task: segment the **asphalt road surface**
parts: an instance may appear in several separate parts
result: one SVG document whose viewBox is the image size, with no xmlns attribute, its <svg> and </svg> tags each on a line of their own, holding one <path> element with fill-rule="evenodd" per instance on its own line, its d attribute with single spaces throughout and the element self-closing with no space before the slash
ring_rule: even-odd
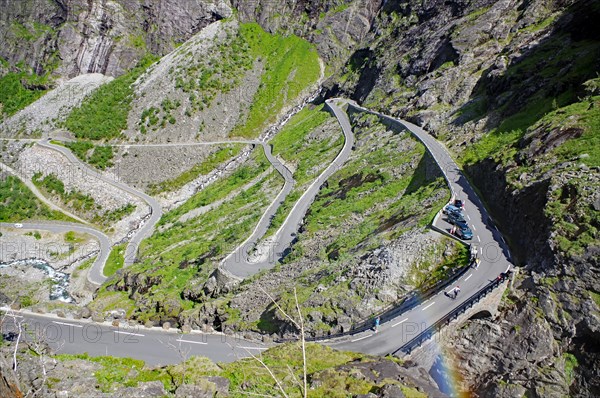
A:
<svg viewBox="0 0 600 398">
<path fill-rule="evenodd" d="M 510 267 L 510 252 L 503 238 L 493 223 L 483 204 L 444 146 L 421 128 L 408 122 L 391 118 L 358 106 L 350 101 L 341 99 L 339 103 L 348 103 L 358 109 L 378 115 L 407 129 L 422 142 L 441 168 L 454 197 L 465 201 L 464 215 L 474 234 L 471 242 L 481 261 L 479 266 L 466 273 L 458 283 L 461 290 L 455 300 L 441 292 L 409 311 L 381 325 L 377 333 L 371 331 L 327 342 L 331 347 L 380 355 L 384 355 L 394 351 L 455 308 Z"/>
<path fill-rule="evenodd" d="M 345 140 L 344 145 L 334 160 L 315 180 L 307 189 L 295 204 L 279 229 L 275 234 L 268 255 L 256 262 L 249 262 L 248 253 L 265 234 L 268 229 L 271 218 L 281 204 L 284 197 L 293 189 L 293 179 L 289 170 L 285 169 L 287 174 L 282 174 L 286 180 L 286 184 L 289 188 L 284 188 L 278 197 L 264 214 L 251 237 L 243 243 L 222 262 L 221 267 L 236 277 L 243 278 L 253 275 L 262 270 L 272 268 L 294 241 L 297 232 L 308 209 L 313 202 L 323 183 L 347 161 L 354 145 L 354 136 L 347 115 L 331 101 L 327 101 L 327 105 L 332 109 L 342 127 Z M 278 167 L 270 158 L 271 163 Z"/>
<path fill-rule="evenodd" d="M 57 151 L 64 155 L 70 162 L 79 166 L 86 174 L 89 177 L 98 179 L 114 186 L 146 202 L 150 208 L 150 216 L 137 231 L 132 237 L 126 248 L 124 258 L 125 259 L 124 266 L 128 266 L 134 263 L 137 257 L 138 249 L 142 240 L 151 235 L 155 225 L 160 219 L 162 215 L 162 209 L 158 201 L 143 192 L 114 179 L 107 177 L 100 172 L 91 168 L 83 163 L 77 158 L 73 154 L 69 149 L 59 145 L 55 145 L 46 140 L 36 142 L 39 145 Z"/>
<path fill-rule="evenodd" d="M 377 333 L 369 332 L 326 342 L 333 347 L 374 354 L 386 354 L 394 351 L 455 308 L 470 296 L 510 267 L 510 253 L 507 246 L 481 201 L 444 146 L 419 127 L 408 122 L 377 114 L 381 117 L 405 127 L 424 144 L 442 170 L 454 197 L 465 201 L 465 216 L 474 234 L 472 243 L 481 261 L 478 268 L 466 273 L 459 282 L 461 291 L 455 300 L 441 292 L 415 308 L 381 325 Z M 57 321 L 44 318 L 46 323 L 79 330 L 100 327 L 103 335 L 98 341 L 89 341 L 89 337 L 74 338 L 61 346 L 63 352 L 87 352 L 93 355 L 122 355 L 146 360 L 151 364 L 161 364 L 181 361 L 181 357 L 173 345 L 164 342 L 172 337 L 177 345 L 186 345 L 192 354 L 205 355 L 219 361 L 233 360 L 240 356 L 248 355 L 247 347 L 252 347 L 251 343 L 245 342 L 236 349 L 231 349 L 231 342 L 218 335 L 176 335 L 160 330 L 123 331 L 105 326 L 87 326 L 72 320 Z M 344 99 L 335 99 L 326 101 L 339 121 L 345 138 L 345 144 L 335 160 L 315 181 L 299 199 L 276 235 L 277 249 L 286 249 L 293 241 L 297 230 L 306 212 L 322 185 L 348 158 L 354 144 L 354 136 L 346 113 L 337 104 L 347 103 L 366 112 L 372 112 Z M 286 186 L 291 190 L 292 185 L 291 174 L 270 155 L 270 150 L 265 146 L 267 156 L 274 166 L 286 179 L 286 184 L 241 249 L 242 256 L 230 256 L 222 263 L 225 269 L 242 278 L 274 265 L 276 256 L 259 263 L 248 263 L 246 248 L 262 237 L 268 227 L 267 222 L 285 196 Z M 149 234 L 160 217 L 160 208 L 154 199 L 124 184 L 106 179 L 97 172 L 81 165 L 99 178 L 145 200 L 152 209 L 151 218 L 133 238 L 137 241 L 128 247 L 128 254 L 135 253 L 140 241 Z M 71 160 L 80 163 L 67 149 L 46 143 L 39 144 L 61 152 Z M 23 224 L 23 228 L 46 229 L 52 227 L 47 224 Z M 39 317 L 26 315 L 27 320 L 41 322 Z M 136 338 L 137 342 L 124 342 L 125 338 Z M 66 230 L 76 230 L 73 225 L 68 225 Z M 253 350 L 259 351 L 265 347 L 254 346 Z M 68 331 L 61 331 L 61 337 Z M 102 257 L 109 253 L 104 251 Z"/>
<path fill-rule="evenodd" d="M 101 285 L 106 279 L 103 273 L 104 266 L 111 250 L 111 241 L 105 234 L 91 227 L 82 224 L 58 222 L 51 223 L 49 222 L 21 222 L 19 227 L 24 230 L 40 230 L 56 233 L 66 233 L 72 231 L 91 235 L 98 240 L 100 246 L 100 250 L 95 261 L 89 270 L 88 275 L 88 280 L 94 284 Z M 11 242 L 2 237 L 0 238 L 1 250 L 6 251 L 14 251 L 18 253 L 24 248 L 16 247 L 13 248 Z M 15 223 L 0 223 L 0 228 L 15 228 Z M 32 256 L 24 253 L 25 259 Z M 27 248 L 24 249 L 27 253 Z"/>
<path fill-rule="evenodd" d="M 64 319 L 29 313 L 16 313 L 6 309 L 2 309 L 8 313 L 2 326 L 2 331 L 5 336 L 19 332 L 15 322 L 24 322 L 27 326 L 29 339 L 36 338 L 45 340 L 57 353 L 78 354 L 86 352 L 92 356 L 103 356 L 130 357 L 144 361 L 149 365 L 164 365 L 178 363 L 193 355 L 205 356 L 216 362 L 231 362 L 240 358 L 258 354 L 268 348 L 261 344 L 247 341 L 239 337 L 215 334 L 186 334 L 154 328 L 146 328 L 142 326 L 130 327 L 115 327 L 83 320 Z"/>
<path fill-rule="evenodd" d="M 174 143 L 141 145 L 131 144 L 121 145 L 128 146 L 168 147 L 186 145 L 197 145 L 201 146 L 208 145 L 238 143 L 256 145 L 261 145 L 268 160 L 284 179 L 284 185 L 276 198 L 271 204 L 261 218 L 254 231 L 241 245 L 224 260 L 224 264 L 233 263 L 248 265 L 248 249 L 255 246 L 264 235 L 270 225 L 270 221 L 285 198 L 292 190 L 295 182 L 289 169 L 273 156 L 271 146 L 264 142 L 253 140 L 224 140 L 222 141 L 189 143 L 189 144 Z M 81 169 L 87 178 L 96 178 L 141 199 L 147 203 L 150 209 L 150 217 L 143 221 L 142 225 L 130 239 L 125 252 L 125 267 L 132 264 L 136 261 L 140 242 L 151 234 L 162 215 L 162 209 L 156 200 L 145 193 L 89 167 L 74 156 L 68 148 L 50 143 L 48 139 L 43 140 L 31 140 L 41 146 L 57 151 L 62 154 L 72 163 Z M 101 284 L 107 279 L 102 272 L 104 264 L 100 265 L 97 260 L 93 269 L 94 273 L 89 279 L 94 283 Z M 274 265 L 275 259 L 261 264 L 253 264 L 243 276 L 247 276 Z M 78 220 L 85 222 L 79 218 L 57 207 L 41 195 L 34 185 L 29 182 L 28 186 L 47 204 Z M 36 223 L 37 229 L 50 230 L 57 227 L 52 223 L 48 229 L 45 223 Z M 277 234 L 284 235 L 286 231 L 286 224 L 297 218 L 289 217 Z M 109 257 L 104 255 L 100 258 L 105 261 Z M 293 237 L 289 234 L 291 238 L 287 240 L 289 245 Z M 6 166 L 7 171 L 15 173 Z M 239 257 L 245 259 L 240 262 Z M 105 235 L 98 231 L 98 234 Z M 237 269 L 234 265 L 233 270 Z M 303 198 L 307 197 L 306 193 Z"/>
</svg>

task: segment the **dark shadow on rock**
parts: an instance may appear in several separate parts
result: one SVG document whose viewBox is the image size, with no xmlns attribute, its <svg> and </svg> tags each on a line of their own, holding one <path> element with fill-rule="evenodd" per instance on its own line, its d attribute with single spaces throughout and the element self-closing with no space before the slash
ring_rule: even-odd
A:
<svg viewBox="0 0 600 398">
<path fill-rule="evenodd" d="M 280 330 L 281 322 L 276 318 L 275 314 L 276 308 L 270 308 L 261 313 L 259 320 L 257 324 L 258 329 L 262 332 L 265 332 L 270 334 L 274 333 L 278 333 Z"/>
<path fill-rule="evenodd" d="M 437 49 L 435 57 L 429 67 L 428 73 L 433 72 L 444 64 L 448 62 L 452 62 L 453 64 L 457 65 L 459 61 L 459 54 L 453 46 L 449 38 L 445 36 L 440 43 Z"/>
<path fill-rule="evenodd" d="M 553 25 L 554 27 L 548 36 L 513 60 L 508 65 L 500 60 L 484 71 L 473 90 L 469 101 L 462 106 L 454 115 L 453 125 L 459 126 L 470 121 L 476 121 L 493 111 L 498 112 L 500 118 L 490 118 L 484 128 L 489 129 L 498 127 L 500 131 L 508 131 L 517 127 L 525 129 L 555 106 L 566 106 L 585 94 L 582 85 L 586 80 L 596 77 L 596 73 L 600 66 L 600 31 L 597 27 L 597 22 L 600 18 L 600 2 L 589 0 L 574 3 Z M 525 114 L 517 120 L 497 126 L 499 121 L 518 114 Z"/>
<path fill-rule="evenodd" d="M 438 166 L 435 161 L 427 151 L 425 151 L 418 164 L 414 172 L 410 182 L 405 191 L 404 195 L 410 195 L 416 192 L 421 188 L 433 182 L 443 176 Z"/>
<path fill-rule="evenodd" d="M 485 310 L 482 310 L 471 316 L 469 319 L 473 320 L 478 319 L 489 319 L 493 316 L 492 315 L 489 311 Z"/>
<path fill-rule="evenodd" d="M 544 268 L 552 263 L 552 251 L 548 243 L 550 232 L 549 228 L 551 224 L 544 212 L 550 180 L 544 180 L 518 191 L 509 190 L 505 172 L 497 167 L 495 162 L 489 159 L 477 164 L 466 166 L 465 170 L 471 177 L 475 185 L 483 192 L 487 207 L 494 216 L 494 220 L 506 238 L 510 238 L 510 242 L 517 265 L 533 262 Z M 490 224 L 488 228 L 495 233 Z"/>
<path fill-rule="evenodd" d="M 360 49 L 352 55 L 349 61 L 349 67 L 353 70 L 360 70 L 360 76 L 354 92 L 350 98 L 360 103 L 364 101 L 372 90 L 381 72 L 381 71 L 376 62 L 376 57 L 372 50 L 368 49 Z"/>
</svg>

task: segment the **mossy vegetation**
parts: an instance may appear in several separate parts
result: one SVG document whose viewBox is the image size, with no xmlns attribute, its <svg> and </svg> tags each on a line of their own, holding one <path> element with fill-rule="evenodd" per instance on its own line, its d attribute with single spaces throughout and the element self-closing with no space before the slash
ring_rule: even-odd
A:
<svg viewBox="0 0 600 398">
<path fill-rule="evenodd" d="M 582 100 L 549 113 L 536 123 L 535 128 L 543 128 L 548 131 L 559 129 L 564 130 L 568 129 L 579 128 L 583 130 L 581 134 L 577 137 L 572 137 L 549 152 L 549 156 L 559 160 L 569 160 L 576 159 L 590 167 L 600 167 L 600 96 L 594 96 Z"/>
<path fill-rule="evenodd" d="M 79 360 L 84 360 L 98 364 L 100 367 L 94 374 L 98 384 L 97 388 L 102 392 L 107 393 L 113 391 L 118 387 L 135 387 L 139 382 L 150 381 L 161 381 L 167 388 L 172 387 L 169 374 L 165 371 L 159 370 L 152 370 L 145 367 L 143 361 L 129 358 L 107 357 L 93 357 L 86 354 L 79 354 L 75 355 L 67 354 L 61 354 L 54 357 L 60 361 Z"/>
<path fill-rule="evenodd" d="M 92 142 L 84 140 L 72 141 L 67 142 L 57 141 L 52 141 L 53 144 L 64 146 L 71 150 L 79 159 L 101 170 L 103 170 L 109 167 L 113 166 L 113 161 L 114 155 L 112 146 L 108 145 L 97 146 Z"/>
<path fill-rule="evenodd" d="M 328 258 L 339 258 L 361 244 L 366 244 L 372 238 L 378 240 L 382 237 L 392 238 L 398 236 L 415 225 L 426 226 L 447 198 L 445 183 L 441 175 L 427 172 L 425 148 L 405 132 L 384 131 L 384 127 L 374 127 L 379 133 L 366 138 L 362 145 L 369 147 L 369 151 L 358 150 L 354 156 L 328 180 L 327 184 L 321 191 L 309 211 L 305 228 L 308 233 L 314 233 L 325 228 L 340 232 L 326 250 Z M 359 115 L 357 119 L 355 129 L 372 128 L 367 126 L 378 126 L 377 117 L 370 115 Z M 413 164 L 414 171 L 400 174 L 397 169 L 403 164 Z M 351 228 L 344 227 L 348 220 L 355 217 L 361 221 Z M 431 198 L 438 198 L 432 204 Z"/>
<path fill-rule="evenodd" d="M 185 57 L 188 63 L 170 71 L 175 76 L 175 88 L 188 95 L 189 100 L 186 105 L 186 115 L 190 116 L 211 106 L 218 94 L 226 94 L 239 86 L 245 73 L 254 67 L 254 61 L 248 44 L 243 35 L 229 31 L 225 40 L 212 46 L 209 58 L 204 54 L 196 57 L 190 52 L 185 53 Z M 170 112 L 183 104 L 179 102 L 162 103 L 161 109 L 153 107 L 147 109 L 141 114 L 140 129 L 142 133 L 164 127 L 171 117 Z"/>
<path fill-rule="evenodd" d="M 440 248 L 445 249 L 449 244 L 451 247 L 451 254 L 443 258 L 443 261 L 439 264 L 432 263 L 429 258 L 414 265 L 409 273 L 408 278 L 417 289 L 424 291 L 432 287 L 439 281 L 446 280 L 451 273 L 462 267 L 468 265 L 470 257 L 468 248 L 462 244 L 456 243 L 448 238 L 444 237 L 440 243 Z M 430 250 L 437 250 L 433 246 Z"/>
<path fill-rule="evenodd" d="M 337 128 L 337 121 L 321 105 L 314 108 L 306 107 L 291 118 L 284 127 L 270 142 L 273 147 L 273 154 L 282 158 L 288 164 L 293 165 L 294 170 L 293 175 L 296 184 L 277 211 L 266 235 L 268 236 L 275 232 L 281 225 L 298 199 L 306 189 L 335 158 L 342 147 L 344 139 L 341 130 L 330 136 L 325 135 L 323 126 L 327 123 L 334 123 Z"/>
<path fill-rule="evenodd" d="M 471 22 L 475 20 L 481 16 L 489 11 L 491 7 L 487 6 L 488 7 L 480 7 L 476 9 L 470 13 L 465 17 L 467 21 Z"/>
<path fill-rule="evenodd" d="M 408 133 L 389 130 L 381 124 L 376 116 L 365 114 L 354 114 L 351 118 L 357 138 L 356 148 L 351 157 L 326 183 L 309 209 L 298 241 L 285 259 L 285 266 L 293 267 L 298 259 L 307 257 L 307 253 L 318 256 L 317 265 L 295 277 L 293 282 L 298 294 L 298 300 L 308 313 L 317 312 L 330 319 L 350 315 L 352 304 L 357 307 L 363 298 L 374 293 L 354 284 L 344 276 L 356 265 L 357 259 L 371 250 L 386 244 L 411 230 L 419 230 L 431 222 L 435 213 L 447 202 L 449 195 L 445 182 L 425 153 L 425 148 Z M 441 264 L 428 263 L 428 273 L 413 285 L 424 288 L 442 279 L 455 267 L 464 265 L 467 253 L 457 246 L 455 255 L 448 258 Z M 281 325 L 264 315 L 258 320 L 250 323 L 243 320 L 231 327 L 248 328 L 265 332 L 275 332 Z M 296 303 L 287 283 L 277 295 L 279 304 L 285 309 L 293 309 Z M 311 332 L 327 334 L 332 324 L 316 320 L 310 323 Z M 314 254 L 314 239 L 318 239 L 321 250 Z M 407 277 L 406 283 L 412 283 Z"/>
<path fill-rule="evenodd" d="M 102 286 L 97 292 L 94 301 L 88 304 L 89 309 L 96 312 L 110 311 L 119 309 L 124 310 L 127 317 L 131 316 L 136 307 L 135 303 L 129 296 L 127 292 L 106 290 L 106 286 Z"/>
<path fill-rule="evenodd" d="M 227 377 L 231 383 L 230 390 L 235 391 L 240 391 L 243 384 L 250 385 L 250 391 L 256 394 L 275 396 L 281 395 L 278 388 L 266 369 L 260 367 L 254 359 L 248 358 L 228 364 L 222 364 L 222 376 Z M 278 380 L 282 380 L 284 390 L 295 396 L 300 396 L 299 386 L 289 376 L 289 368 L 300 381 L 302 377 L 302 352 L 298 344 L 287 344 L 272 348 L 263 354 L 262 360 L 274 373 Z M 350 362 L 359 360 L 363 358 L 362 354 L 334 350 L 330 348 L 316 344 L 307 344 L 307 372 L 312 375 Z M 367 393 L 372 386 L 350 376 L 344 379 L 346 383 L 344 396 Z M 318 397 L 330 395 L 329 386 L 325 385 L 318 388 L 309 390 L 309 396 Z M 246 375 L 252 375 L 251 379 Z"/>
<path fill-rule="evenodd" d="M 575 376 L 575 371 L 579 364 L 577 359 L 574 354 L 568 353 L 563 354 L 564 365 L 565 377 L 567 385 L 569 386 L 573 383 Z"/>
<path fill-rule="evenodd" d="M 110 226 L 130 214 L 135 210 L 135 205 L 128 203 L 117 209 L 103 211 L 100 205 L 96 203 L 93 197 L 77 190 L 67 190 L 64 183 L 54 174 L 50 174 L 43 176 L 41 172 L 36 172 L 32 178 L 32 182 L 43 192 L 51 196 L 55 194 L 64 204 L 80 213 L 90 216 L 92 222 L 98 225 L 105 226 Z"/>
<path fill-rule="evenodd" d="M 41 172 L 36 172 L 32 178 L 34 184 L 43 191 L 51 195 L 56 195 L 67 205 L 79 211 L 86 212 L 97 209 L 95 201 L 92 197 L 88 195 L 75 190 L 67 191 L 63 182 L 54 174 L 50 174 L 43 176 Z"/>
<path fill-rule="evenodd" d="M 191 308 L 194 304 L 181 298 L 181 294 L 192 278 L 206 278 L 213 269 L 216 262 L 230 252 L 250 234 L 266 208 L 282 184 L 281 176 L 271 168 L 260 146 L 253 153 L 248 161 L 229 176 L 219 180 L 199 192 L 182 205 L 163 215 L 154 234 L 142 242 L 140 249 L 140 262 L 129 267 L 126 272 L 131 273 L 142 273 L 159 281 L 149 289 L 153 301 L 160 302 L 163 306 L 139 306 L 133 315 L 140 320 L 155 320 L 164 317 L 176 317 L 180 311 Z M 204 206 L 208 206 L 202 211 L 197 211 Z M 111 282 L 119 285 L 122 281 Z"/>
<path fill-rule="evenodd" d="M 595 292 L 593 291 L 589 291 L 590 296 L 592 299 L 596 304 L 599 309 L 600 309 L 600 293 Z"/>
<path fill-rule="evenodd" d="M 537 122 L 552 113 L 556 116 L 560 114 L 557 110 L 579 102 L 584 89 L 581 84 L 594 77 L 595 66 L 599 44 L 592 40 L 572 41 L 563 35 L 557 35 L 544 42 L 527 56 L 522 58 L 507 69 L 505 79 L 515 82 L 511 88 L 513 93 L 527 92 L 525 77 L 545 82 L 540 89 L 528 96 L 521 96 L 505 102 L 498 110 L 503 117 L 499 126 L 493 129 L 480 140 L 466 149 L 461 156 L 461 161 L 466 164 L 473 164 L 488 158 L 493 158 L 505 164 L 512 159 L 516 153 L 516 144 Z M 469 113 L 474 120 L 489 112 L 489 100 L 477 92 L 474 98 L 458 114 Z M 553 87 L 567 87 L 557 94 Z M 566 69 L 564 60 L 572 61 Z M 476 112 L 471 112 L 470 107 L 479 107 Z M 571 45 L 565 46 L 566 41 Z"/>
<path fill-rule="evenodd" d="M 13 34 L 18 38 L 23 40 L 30 41 L 35 40 L 41 37 L 45 34 L 53 31 L 53 28 L 50 26 L 36 21 L 30 22 L 23 24 L 17 21 L 12 21 L 10 27 Z"/>
<path fill-rule="evenodd" d="M 20 110 L 24 108 L 38 99 L 47 91 L 48 78 L 45 76 L 41 77 L 33 73 L 23 72 L 10 72 L 0 78 L 0 121 L 6 116 L 11 116 Z"/>
<path fill-rule="evenodd" d="M 102 170 L 107 168 L 113 166 L 112 160 L 114 156 L 112 146 L 108 145 L 104 146 L 96 146 L 87 160 L 88 163 Z"/>
<path fill-rule="evenodd" d="M 121 207 L 114 210 L 110 210 L 105 212 L 101 214 L 97 214 L 92 221 L 98 225 L 109 226 L 121 220 L 134 212 L 136 206 L 130 203 L 128 203 Z"/>
<path fill-rule="evenodd" d="M 305 89 L 316 82 L 320 75 L 319 58 L 314 46 L 294 35 L 289 36 L 273 35 L 266 32 L 256 23 L 240 24 L 238 32 L 228 32 L 225 40 L 215 45 L 209 57 L 196 57 L 190 52 L 184 54 L 188 64 L 168 71 L 175 77 L 175 88 L 188 95 L 188 100 L 183 102 L 171 101 L 162 104 L 160 108 L 150 107 L 142 112 L 139 127 L 141 132 L 155 131 L 175 121 L 172 111 L 183 106 L 188 117 L 211 106 L 219 94 L 226 94 L 239 87 L 241 100 L 249 105 L 248 113 L 241 118 L 239 123 L 229 135 L 241 137 L 256 137 L 266 126 L 275 121 L 285 103 L 290 103 Z M 244 75 L 253 68 L 262 68 L 261 82 L 257 92 L 246 92 L 246 87 L 240 87 Z"/>
<path fill-rule="evenodd" d="M 208 386 L 210 382 L 208 377 L 219 376 L 229 380 L 229 396 L 235 397 L 256 396 L 280 396 L 281 391 L 267 370 L 257 360 L 250 358 L 241 359 L 231 363 L 215 364 L 205 357 L 191 357 L 181 364 L 157 368 L 146 367 L 142 361 L 125 358 L 109 357 L 92 357 L 87 354 L 72 355 L 68 354 L 61 354 L 53 357 L 60 361 L 82 360 L 92 362 L 100 366 L 93 374 L 98 383 L 97 388 L 102 392 L 112 392 L 124 387 L 136 387 L 140 382 L 161 381 L 167 393 L 172 394 L 181 384 L 191 384 L 199 386 Z M 406 397 L 415 398 L 427 397 L 413 386 L 392 380 L 376 377 L 381 381 L 374 381 L 360 376 L 360 372 L 354 372 L 350 369 L 340 368 L 345 365 L 372 363 L 376 359 L 357 353 L 338 351 L 322 345 L 309 343 L 306 347 L 307 371 L 309 386 L 308 397 L 346 397 L 377 391 L 385 384 L 397 384 Z M 280 382 L 281 388 L 291 397 L 302 396 L 301 385 L 303 366 L 302 351 L 298 343 L 290 343 L 269 349 L 261 355 L 261 359 L 273 374 Z M 310 383 L 311 379 L 319 382 Z M 379 361 L 390 361 L 388 358 Z"/>
<path fill-rule="evenodd" d="M 600 167 L 600 100 L 600 96 L 590 96 L 571 104 L 548 113 L 528 129 L 524 139 L 529 141 L 541 137 L 547 137 L 542 142 L 547 142 L 536 155 L 535 166 L 526 158 L 514 166 L 508 175 L 510 184 L 518 184 L 518 176 L 525 173 L 541 175 L 550 171 L 560 165 L 568 166 L 572 169 L 578 169 L 583 165 L 587 167 Z M 544 210 L 545 215 L 553 220 L 553 228 L 557 231 L 556 238 L 559 248 L 562 252 L 574 255 L 580 254 L 589 246 L 596 243 L 600 235 L 599 229 L 600 217 L 592 207 L 576 206 L 575 197 L 594 187 L 592 182 L 573 177 L 566 185 L 552 192 L 552 200 L 548 201 Z M 507 154 L 512 160 L 518 150 L 513 146 L 511 150 L 500 147 L 499 151 Z"/>
<path fill-rule="evenodd" d="M 76 278 L 80 275 L 82 271 L 89 269 L 93 265 L 96 260 L 96 256 L 92 256 L 94 257 L 88 259 L 84 261 L 74 270 L 72 274 L 72 278 Z"/>
<path fill-rule="evenodd" d="M 142 111 L 141 118 L 139 125 L 141 133 L 145 134 L 149 130 L 157 130 L 164 127 L 168 124 L 176 124 L 176 117 L 171 113 L 181 107 L 181 101 L 177 100 L 173 101 L 166 97 L 161 103 L 161 108 L 151 107 Z"/>
</svg>

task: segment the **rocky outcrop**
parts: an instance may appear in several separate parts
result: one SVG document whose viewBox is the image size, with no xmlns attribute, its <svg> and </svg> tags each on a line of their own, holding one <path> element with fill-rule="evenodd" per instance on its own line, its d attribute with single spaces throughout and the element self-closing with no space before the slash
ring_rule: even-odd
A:
<svg viewBox="0 0 600 398">
<path fill-rule="evenodd" d="M 70 80 L 51 91 L 29 106 L 3 121 L 0 125 L 0 133 L 4 136 L 15 136 L 15 133 L 24 135 L 37 134 L 47 134 L 55 131 L 66 118 L 72 109 L 80 105 L 85 97 L 100 86 L 112 80 L 112 78 L 99 74 L 85 74 Z"/>
<path fill-rule="evenodd" d="M 585 9 L 594 12 L 590 2 L 548 4 L 534 1 L 520 8 L 518 2 L 509 0 L 493 2 L 483 0 L 471 3 L 433 1 L 419 5 L 408 2 L 388 2 L 382 8 L 371 29 L 341 72 L 326 84 L 330 95 L 344 95 L 389 114 L 394 114 L 411 119 L 434 133 L 451 130 L 458 144 L 466 145 L 471 138 L 495 126 L 506 117 L 518 111 L 535 95 L 551 98 L 575 87 L 586 79 L 594 77 L 594 68 L 581 68 L 579 76 L 571 72 L 574 62 L 548 61 L 553 49 L 568 42 L 574 45 L 583 37 L 598 37 L 591 29 L 591 20 Z M 517 79 L 513 77 L 524 70 L 518 65 L 530 58 L 539 60 L 538 66 Z M 531 78 L 531 72 L 556 68 L 562 71 L 560 75 L 538 73 L 535 79 Z"/>
<path fill-rule="evenodd" d="M 175 398 L 202 398 L 221 397 L 228 396 L 229 387 L 230 383 L 228 379 L 218 376 L 212 376 L 205 379 L 203 384 L 200 385 L 196 384 L 194 385 L 184 384 L 178 387 L 175 392 Z"/>
<path fill-rule="evenodd" d="M 502 314 L 498 319 L 479 319 L 470 321 L 463 327 L 450 335 L 445 344 L 449 349 L 452 365 L 463 377 L 462 389 L 476 391 L 483 396 L 513 397 L 515 393 L 537 397 L 585 396 L 587 392 L 597 395 L 598 383 L 579 373 L 597 372 L 597 360 L 591 360 L 598 347 L 598 340 L 573 309 L 573 302 L 580 300 L 577 296 L 562 290 L 561 281 L 550 287 L 548 281 L 541 281 L 538 276 L 534 280 L 525 276 L 503 303 Z M 592 304 L 583 302 L 583 311 L 594 311 Z M 582 337 L 587 343 L 573 352 L 574 344 L 581 344 Z M 529 290 L 536 284 L 540 285 L 534 297 Z M 571 313 L 580 318 L 571 320 Z"/>
<path fill-rule="evenodd" d="M 225 294 L 231 292 L 241 281 L 241 279 L 235 276 L 226 270 L 218 266 L 208 279 L 204 285 L 202 289 L 205 294 L 209 296 L 217 296 L 221 294 Z"/>
<path fill-rule="evenodd" d="M 2 358 L 0 360 L 0 396 L 4 398 L 21 398 L 25 395 L 20 391 L 18 380 L 9 363 L 6 359 Z"/>
<path fill-rule="evenodd" d="M 597 190 L 600 185 L 600 170 L 589 168 L 577 160 L 558 162 L 555 156 L 545 157 L 540 155 L 556 144 L 559 132 L 545 129 L 543 142 L 538 141 L 539 132 L 535 128 L 520 144 L 523 148 L 517 153 L 516 162 L 503 165 L 489 159 L 467 168 L 476 183 L 485 194 L 491 210 L 497 215 L 497 222 L 511 240 L 513 251 L 518 263 L 524 266 L 524 276 L 496 323 L 475 321 L 460 333 L 458 351 L 474 365 L 472 371 L 466 371 L 466 380 L 486 394 L 508 397 L 521 390 L 530 396 L 594 396 L 600 392 L 600 386 L 591 375 L 597 374 L 600 348 L 600 306 L 596 299 L 600 288 L 600 249 L 597 238 L 593 238 L 598 218 L 594 205 L 598 200 Z M 520 171 L 523 164 L 536 165 L 526 173 Z M 484 352 L 479 352 L 476 347 L 490 347 Z M 581 237 L 591 232 L 591 241 Z"/>
<path fill-rule="evenodd" d="M 0 39 L 3 43 L 0 55 L 12 65 L 23 63 L 40 75 L 50 72 L 64 78 L 71 78 L 83 73 L 100 73 L 116 77 L 133 66 L 148 52 L 159 55 L 164 55 L 172 50 L 176 44 L 183 42 L 212 22 L 231 16 L 232 10 L 225 1 L 199 1 L 181 2 L 173 0 L 148 1 L 134 0 L 121 1 L 103 0 L 86 1 L 82 0 L 31 0 L 15 2 L 4 0 L 0 6 L 4 11 L 0 17 Z"/>
<path fill-rule="evenodd" d="M 372 398 L 379 397 L 386 398 L 412 396 L 410 392 L 406 391 L 407 395 L 403 392 L 407 386 L 413 388 L 426 396 L 443 398 L 448 396 L 441 392 L 423 368 L 416 367 L 411 364 L 400 365 L 389 359 L 380 359 L 372 361 L 370 360 L 363 362 L 357 361 L 346 364 L 339 367 L 318 372 L 311 377 L 311 388 L 317 388 L 323 385 L 330 385 L 330 379 L 345 377 L 349 377 L 375 384 L 377 386 L 368 393 L 359 397 Z M 400 388 L 401 384 L 405 388 Z"/>
</svg>

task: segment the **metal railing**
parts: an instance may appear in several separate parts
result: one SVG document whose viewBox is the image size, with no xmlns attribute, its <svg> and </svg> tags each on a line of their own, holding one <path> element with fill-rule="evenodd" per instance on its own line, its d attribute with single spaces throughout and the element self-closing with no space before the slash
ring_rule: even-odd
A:
<svg viewBox="0 0 600 398">
<path fill-rule="evenodd" d="M 500 276 L 471 296 L 464 302 L 433 324 L 424 330 L 412 339 L 394 351 L 390 352 L 390 355 L 395 355 L 402 352 L 402 353 L 409 354 L 415 349 L 431 338 L 437 332 L 471 308 L 482 299 L 499 286 L 509 279 L 511 273 L 509 270 L 508 272 L 499 274 Z"/>
<path fill-rule="evenodd" d="M 469 261 L 467 265 L 457 269 L 453 273 L 443 280 L 439 281 L 432 286 L 422 291 L 413 291 L 394 302 L 377 312 L 354 322 L 349 330 L 336 333 L 325 333 L 316 336 L 306 337 L 305 341 L 318 341 L 354 335 L 368 330 L 372 328 L 374 319 L 379 317 L 381 325 L 397 317 L 403 313 L 411 310 L 426 300 L 432 297 L 449 286 L 453 284 L 469 270 L 473 265 L 474 257 L 469 249 Z M 283 338 L 275 340 L 278 342 L 296 341 L 298 338 Z"/>
</svg>

